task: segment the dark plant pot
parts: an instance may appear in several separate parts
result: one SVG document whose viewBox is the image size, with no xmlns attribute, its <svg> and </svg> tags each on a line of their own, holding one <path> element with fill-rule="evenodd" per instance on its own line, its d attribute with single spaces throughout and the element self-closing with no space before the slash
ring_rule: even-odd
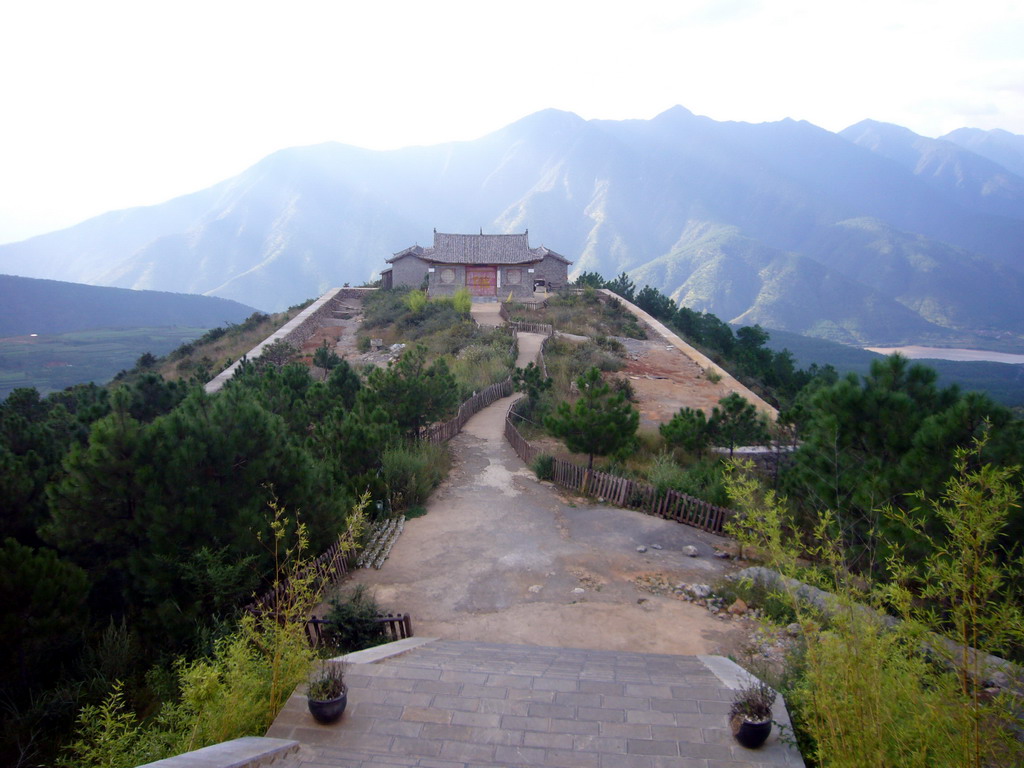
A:
<svg viewBox="0 0 1024 768">
<path fill-rule="evenodd" d="M 340 696 L 333 699 L 323 701 L 307 698 L 308 709 L 316 721 L 322 724 L 329 724 L 338 720 L 345 710 L 347 703 L 347 691 Z"/>
<path fill-rule="evenodd" d="M 752 722 L 740 719 L 734 719 L 731 724 L 734 737 L 742 746 L 752 749 L 760 747 L 766 740 L 771 733 L 772 723 L 771 719 L 759 722 Z"/>
</svg>

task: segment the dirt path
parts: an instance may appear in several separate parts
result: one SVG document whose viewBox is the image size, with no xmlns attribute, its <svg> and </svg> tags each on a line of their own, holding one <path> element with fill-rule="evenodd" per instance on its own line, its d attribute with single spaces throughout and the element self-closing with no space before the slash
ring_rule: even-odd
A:
<svg viewBox="0 0 1024 768">
<path fill-rule="evenodd" d="M 385 610 L 411 613 L 416 634 L 448 639 L 510 642 L 540 645 L 684 654 L 733 653 L 745 634 L 744 624 L 718 619 L 699 606 L 642 590 L 633 582 L 640 577 L 661 574 L 671 583 L 706 583 L 725 573 L 724 563 L 711 557 L 712 547 L 725 541 L 688 527 L 635 512 L 563 497 L 549 483 L 540 483 L 502 438 L 505 413 L 514 398 L 504 398 L 475 415 L 450 445 L 454 464 L 448 479 L 429 500 L 427 516 L 410 520 L 382 570 L 356 571 L 349 584 L 368 584 Z M 542 336 L 521 333 L 519 366 L 534 358 Z M 689 558 L 680 551 L 685 545 L 697 546 L 699 557 Z"/>
</svg>

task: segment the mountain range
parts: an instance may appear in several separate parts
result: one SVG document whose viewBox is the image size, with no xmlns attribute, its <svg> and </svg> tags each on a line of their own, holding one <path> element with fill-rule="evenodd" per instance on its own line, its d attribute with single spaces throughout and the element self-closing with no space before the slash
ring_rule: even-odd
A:
<svg viewBox="0 0 1024 768">
<path fill-rule="evenodd" d="M 232 179 L 164 204 L 109 213 L 73 227 L 0 247 L 0 272 L 114 286 L 208 294 L 275 311 L 343 283 L 371 280 L 395 251 L 430 240 L 433 232 L 530 232 L 531 245 L 546 245 L 574 260 L 573 272 L 627 273 L 640 285 L 649 284 L 692 308 L 711 311 L 729 322 L 749 323 L 856 344 L 1024 342 L 1024 137 L 1000 131 L 959 130 L 934 140 L 894 125 L 865 121 L 836 134 L 793 119 L 761 124 L 713 121 L 677 106 L 649 120 L 587 120 L 557 109 L 539 112 L 474 141 L 380 152 L 333 143 L 280 150 Z"/>
<path fill-rule="evenodd" d="M 220 298 L 152 291 L 139 291 L 5 275 L 0 275 L 0 294 L 5 298 L 0 304 L 0 337 L 21 336 L 31 334 L 46 335 L 98 329 L 125 329 L 178 326 L 193 328 L 210 328 L 242 321 L 257 310 L 234 301 Z"/>
</svg>

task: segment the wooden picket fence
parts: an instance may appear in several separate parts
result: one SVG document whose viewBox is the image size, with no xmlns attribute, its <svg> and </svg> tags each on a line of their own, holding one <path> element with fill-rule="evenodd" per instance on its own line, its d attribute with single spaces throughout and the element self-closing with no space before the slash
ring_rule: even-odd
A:
<svg viewBox="0 0 1024 768">
<path fill-rule="evenodd" d="M 382 642 L 387 643 L 413 637 L 411 618 L 409 614 L 377 614 L 376 621 L 381 627 L 381 631 L 384 638 Z M 311 618 L 306 623 L 306 634 L 312 648 L 319 648 L 331 642 L 330 620 L 320 618 Z"/>
<path fill-rule="evenodd" d="M 512 320 L 506 304 L 507 303 L 500 303 L 499 314 L 506 323 L 510 327 L 516 332 L 537 333 L 550 337 L 554 335 L 554 330 L 552 324 L 531 323 Z"/>
<path fill-rule="evenodd" d="M 725 524 L 732 515 L 732 511 L 689 495 L 672 490 L 660 493 L 650 484 L 594 470 L 557 458 L 552 458 L 553 481 L 561 487 L 605 499 L 619 507 L 633 509 L 666 519 L 674 520 L 713 533 L 722 534 Z M 530 465 L 541 452 L 533 446 L 520 434 L 513 421 L 517 415 L 514 403 L 507 413 L 504 432 L 506 439 L 523 461 Z"/>
<path fill-rule="evenodd" d="M 444 443 L 456 436 L 469 418 L 498 399 L 511 395 L 514 389 L 510 377 L 503 381 L 492 385 L 472 396 L 461 405 L 457 415 L 448 421 L 431 427 L 425 431 L 421 437 L 424 441 L 436 444 Z"/>
<path fill-rule="evenodd" d="M 339 538 L 334 544 L 318 557 L 304 570 L 299 572 L 298 578 L 310 577 L 310 587 L 314 594 L 318 593 L 327 585 L 354 569 L 353 557 L 355 553 L 355 548 L 350 541 Z M 273 589 L 266 592 L 244 608 L 246 612 L 257 616 L 270 612 L 276 612 L 280 600 L 288 594 L 292 579 L 287 579 Z"/>
<path fill-rule="evenodd" d="M 519 321 L 507 321 L 510 326 L 514 328 L 517 332 L 533 333 L 540 334 L 550 337 L 554 334 L 553 326 L 549 324 L 530 323 Z"/>
</svg>

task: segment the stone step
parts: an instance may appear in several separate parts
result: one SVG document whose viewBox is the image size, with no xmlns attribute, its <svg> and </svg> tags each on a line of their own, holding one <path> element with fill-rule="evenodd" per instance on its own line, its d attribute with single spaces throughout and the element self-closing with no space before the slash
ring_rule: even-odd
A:
<svg viewBox="0 0 1024 768">
<path fill-rule="evenodd" d="M 488 643 L 436 640 L 407 653 L 390 658 L 378 666 L 377 674 L 391 674 L 379 671 L 391 667 L 419 668 L 511 675 L 557 677 L 637 682 L 655 679 L 668 682 L 682 682 L 692 675 L 706 673 L 706 667 L 695 657 L 663 655 Z"/>
</svg>

